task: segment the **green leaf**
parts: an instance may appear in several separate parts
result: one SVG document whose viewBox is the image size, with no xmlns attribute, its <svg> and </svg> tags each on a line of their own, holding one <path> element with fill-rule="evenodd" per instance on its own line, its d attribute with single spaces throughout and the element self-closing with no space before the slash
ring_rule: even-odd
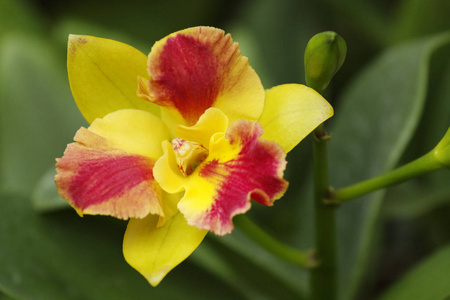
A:
<svg viewBox="0 0 450 300">
<path fill-rule="evenodd" d="M 31 195 L 31 202 L 34 208 L 38 211 L 43 212 L 47 212 L 67 208 L 71 207 L 66 201 L 59 196 L 58 192 L 56 187 L 54 178 L 56 171 L 54 167 L 53 167 L 45 173 L 38 182 Z"/>
<path fill-rule="evenodd" d="M 30 35 L 23 35 L 17 34 L 6 37 L 0 47 L 0 163 L 1 167 L 0 176 L 1 185 L 12 191 L 19 191 L 24 194 L 29 194 L 37 181 L 48 168 L 55 163 L 55 157 L 61 157 L 65 147 L 72 139 L 76 130 L 85 123 L 72 98 L 68 84 L 65 68 L 65 58 L 53 49 L 50 43 L 36 38 Z"/>
<path fill-rule="evenodd" d="M 384 13 L 377 2 L 365 1 L 341 0 L 342 1 L 328 0 L 322 0 L 327 7 L 333 11 L 333 16 L 339 15 L 338 19 L 343 25 L 343 27 L 351 27 L 353 32 L 354 31 L 359 34 L 360 39 L 361 39 L 368 43 L 382 45 L 386 44 L 387 34 L 389 32 L 390 20 L 386 13 Z"/>
<path fill-rule="evenodd" d="M 0 294 L 0 300 L 12 300 L 15 299 L 5 294 Z"/>
<path fill-rule="evenodd" d="M 320 17 L 324 12 L 317 9 L 316 4 L 310 1 L 288 0 L 279 1 L 263 0 L 254 2 L 250 1 L 241 6 L 238 12 L 243 25 L 247 29 L 246 33 L 251 35 L 264 64 L 263 72 L 261 79 L 265 88 L 269 88 L 279 84 L 295 82 L 304 82 L 303 67 L 303 60 L 304 50 L 309 39 L 315 34 L 320 22 Z M 271 22 L 267 20 L 279 20 Z"/>
<path fill-rule="evenodd" d="M 211 247 L 211 243 L 208 239 L 204 239 L 206 240 L 202 243 L 202 247 L 196 250 L 191 257 L 192 260 L 209 272 L 219 278 L 224 282 L 244 296 L 248 299 L 261 298 L 264 296 L 262 291 L 255 289 L 237 278 L 234 268 L 228 264 L 220 253 L 218 253 L 218 250 L 212 246 Z"/>
<path fill-rule="evenodd" d="M 402 45 L 389 50 L 371 64 L 352 84 L 342 98 L 340 107 L 336 109 L 337 113 L 330 143 L 330 183 L 336 188 L 354 183 L 380 174 L 396 166 L 419 122 L 425 101 L 430 55 L 439 47 L 450 42 L 450 34 L 441 35 Z M 380 191 L 344 205 L 338 210 L 338 222 L 340 295 L 341 299 L 353 299 L 367 270 L 369 258 L 372 250 L 376 250 L 373 243 L 377 233 L 380 209 L 384 192 Z"/>
<path fill-rule="evenodd" d="M 450 30 L 450 24 L 448 21 L 448 14 L 450 10 L 450 2 L 445 0 L 431 0 L 427 1 L 417 0 L 403 0 L 398 3 L 395 13 L 392 18 L 394 23 L 391 29 L 390 36 L 392 42 L 414 38 L 420 36 L 434 34 L 443 31 Z"/>
<path fill-rule="evenodd" d="M 224 237 L 209 236 L 207 240 L 202 243 L 202 248 L 195 252 L 192 257 L 195 262 L 222 280 L 237 291 L 247 299 L 287 299 L 298 300 L 305 299 L 304 295 L 305 285 L 306 281 L 302 281 L 308 272 L 281 262 L 276 258 L 259 247 L 235 229 L 232 234 Z"/>
<path fill-rule="evenodd" d="M 120 31 L 132 38 L 138 38 L 145 42 L 146 47 L 150 48 L 154 42 L 161 39 L 167 35 L 180 29 L 199 25 L 200 24 L 212 24 L 217 21 L 218 16 L 222 17 L 224 11 L 218 1 L 199 0 L 191 1 L 178 0 L 164 1 L 155 1 L 135 0 L 126 2 L 119 0 L 100 0 L 93 2 L 89 0 L 79 0 L 75 2 L 64 2 L 58 1 L 52 2 L 52 10 L 63 19 L 67 18 L 83 20 L 88 23 L 100 25 L 100 27 L 109 28 L 111 32 Z M 88 34 L 81 32 L 71 32 L 75 34 Z M 109 12 L 105 15 L 105 8 Z"/>
<path fill-rule="evenodd" d="M 417 218 L 433 212 L 443 207 L 450 205 L 450 191 L 448 186 L 438 186 L 437 181 L 433 179 L 430 183 L 418 184 L 419 180 L 413 180 L 388 191 L 386 198 L 386 204 L 383 208 L 383 212 L 387 218 L 395 218 L 406 219 Z M 443 175 L 442 172 L 437 172 Z"/>
<path fill-rule="evenodd" d="M 288 299 L 289 293 L 295 292 L 297 295 L 297 299 L 301 299 L 305 296 L 307 288 L 307 278 L 310 273 L 306 270 L 289 264 L 282 261 L 258 245 L 244 234 L 239 228 L 236 228 L 233 234 L 220 238 L 216 238 L 216 240 L 229 249 L 235 252 L 245 259 L 244 260 L 260 268 L 266 274 L 265 277 L 272 277 L 277 279 L 280 283 L 280 289 L 286 292 L 285 296 L 277 292 L 281 299 Z M 234 267 L 239 268 L 239 264 Z M 273 298 L 277 298 L 275 294 Z M 266 294 L 270 294 L 268 291 Z"/>
<path fill-rule="evenodd" d="M 189 260 L 178 267 L 156 288 L 152 288 L 144 278 L 127 265 L 122 255 L 122 237 L 125 230 L 125 222 L 109 218 L 93 217 L 80 218 L 74 211 L 70 211 L 41 215 L 33 211 L 27 198 L 10 194 L 0 193 L 0 291 L 13 298 L 24 299 L 174 299 L 239 299 L 235 293 L 209 275 L 192 265 Z"/>
<path fill-rule="evenodd" d="M 447 246 L 431 256 L 418 265 L 385 293 L 379 300 L 408 300 L 412 299 L 429 300 L 442 300 L 450 298 L 450 287 L 448 275 L 450 272 L 450 246 Z"/>
<path fill-rule="evenodd" d="M 433 56 L 429 81 L 430 85 L 426 103 L 421 122 L 413 139 L 407 149 L 402 161 L 407 162 L 412 160 L 433 149 L 442 138 L 450 124 L 450 58 L 449 54 L 450 47 L 443 47 Z M 415 218 L 450 204 L 450 191 L 447 184 L 450 180 L 450 172 L 446 170 L 434 172 L 427 175 L 394 187 L 388 190 L 386 204 L 384 209 L 388 217 Z"/>
<path fill-rule="evenodd" d="M 6 35 L 10 34 L 14 34 L 18 32 L 25 32 L 42 33 L 44 26 L 43 22 L 32 8 L 30 5 L 26 5 L 26 1 L 6 0 L 0 0 L 0 41 Z"/>
</svg>

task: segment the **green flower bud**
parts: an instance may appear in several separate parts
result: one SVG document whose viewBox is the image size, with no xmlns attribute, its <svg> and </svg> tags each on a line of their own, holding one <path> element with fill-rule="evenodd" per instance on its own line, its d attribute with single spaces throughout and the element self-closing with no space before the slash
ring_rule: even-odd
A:
<svg viewBox="0 0 450 300">
<path fill-rule="evenodd" d="M 320 93 L 327 87 L 330 81 L 342 65 L 346 57 L 347 47 L 344 39 L 334 32 L 330 31 L 326 31 L 315 35 L 310 40 L 307 45 L 304 56 L 305 72 L 306 85 L 314 89 Z"/>
<path fill-rule="evenodd" d="M 444 166 L 448 168 L 450 168 L 450 127 L 443 138 L 433 150 L 434 156 L 437 161 Z"/>
</svg>

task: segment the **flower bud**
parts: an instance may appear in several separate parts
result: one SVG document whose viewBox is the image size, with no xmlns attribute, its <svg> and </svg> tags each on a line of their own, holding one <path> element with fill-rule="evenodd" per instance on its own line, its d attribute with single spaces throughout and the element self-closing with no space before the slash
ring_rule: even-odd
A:
<svg viewBox="0 0 450 300">
<path fill-rule="evenodd" d="M 320 93 L 323 92 L 336 72 L 340 69 L 346 57 L 347 47 L 344 39 L 334 32 L 330 31 L 326 31 L 315 35 L 310 40 L 307 45 L 304 56 L 305 72 L 306 85 L 314 89 Z"/>
<path fill-rule="evenodd" d="M 444 166 L 448 168 L 450 168 L 450 127 L 443 138 L 433 150 L 434 156 L 437 161 Z"/>
</svg>

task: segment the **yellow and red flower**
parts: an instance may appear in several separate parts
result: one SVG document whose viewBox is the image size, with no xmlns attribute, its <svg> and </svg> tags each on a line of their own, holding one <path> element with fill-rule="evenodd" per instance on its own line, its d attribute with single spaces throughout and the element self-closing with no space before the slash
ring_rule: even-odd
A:
<svg viewBox="0 0 450 300">
<path fill-rule="evenodd" d="M 302 85 L 294 84 L 281 85 L 265 91 L 258 76 L 241 54 L 236 43 L 221 30 L 209 27 L 195 27 L 173 33 L 155 44 L 148 57 L 132 47 L 115 41 L 87 36 L 70 35 L 68 50 L 68 74 L 73 95 L 82 114 L 90 124 L 89 128 L 81 128 L 74 137 L 75 143 L 68 145 L 63 157 L 56 161 L 57 174 L 55 180 L 60 194 L 79 214 L 106 215 L 129 220 L 123 247 L 125 259 L 153 285 L 157 285 L 167 273 L 195 250 L 209 230 L 221 236 L 233 230 L 232 217 L 250 210 L 251 199 L 268 206 L 283 195 L 289 185 L 283 178 L 286 154 L 317 126 L 333 115 L 333 109 L 317 92 Z"/>
</svg>

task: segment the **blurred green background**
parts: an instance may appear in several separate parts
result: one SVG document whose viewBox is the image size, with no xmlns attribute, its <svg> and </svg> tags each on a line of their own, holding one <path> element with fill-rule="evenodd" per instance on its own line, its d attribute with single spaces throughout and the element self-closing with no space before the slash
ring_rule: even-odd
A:
<svg viewBox="0 0 450 300">
<path fill-rule="evenodd" d="M 190 26 L 207 25 L 219 27 L 230 33 L 259 75 L 265 88 L 284 83 L 304 83 L 303 52 L 310 37 L 321 31 L 334 30 L 347 41 L 348 52 L 346 62 L 323 95 L 335 106 L 335 117 L 326 124 L 333 137 L 330 143 L 330 181 L 333 186 L 340 187 L 374 176 L 423 155 L 434 147 L 450 125 L 450 2 L 446 0 L 383 0 L 379 1 L 357 0 L 259 0 L 232 1 L 184 0 L 97 0 L 60 1 L 42 0 L 0 0 L 0 300 L 9 299 L 305 299 L 308 294 L 308 272 L 285 264 L 258 247 L 238 230 L 223 238 L 210 235 L 188 260 L 172 271 L 157 288 L 151 288 L 146 281 L 126 264 L 121 254 L 121 244 L 126 223 L 108 218 L 88 216 L 82 219 L 59 198 L 53 185 L 54 159 L 60 156 L 78 128 L 86 125 L 72 98 L 66 74 L 66 46 L 68 34 L 84 34 L 119 40 L 148 54 L 154 42 L 173 32 Z M 450 294 L 448 279 L 450 271 L 450 172 L 446 169 L 339 207 L 339 299 L 443 299 Z M 301 249 L 312 248 L 311 144 L 306 138 L 288 157 L 286 176 L 291 184 L 289 192 L 270 209 L 254 204 L 250 217 L 278 239 Z"/>
</svg>

